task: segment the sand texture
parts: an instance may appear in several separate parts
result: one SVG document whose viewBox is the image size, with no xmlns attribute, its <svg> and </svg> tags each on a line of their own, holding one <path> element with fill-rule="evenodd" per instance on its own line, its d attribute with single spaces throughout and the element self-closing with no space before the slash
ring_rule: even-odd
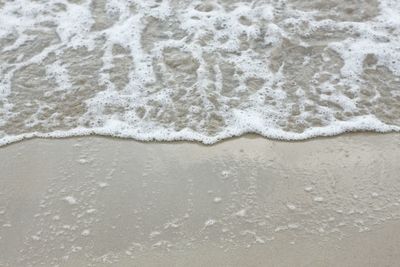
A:
<svg viewBox="0 0 400 267">
<path fill-rule="evenodd" d="M 55 140 L 34 139 L 0 148 L 0 266 L 246 266 L 397 266 L 400 261 L 400 134 L 349 134 L 333 138 L 323 138 L 300 142 L 281 142 L 250 136 L 230 140 L 211 146 L 188 143 L 142 143 L 130 140 L 90 137 Z"/>
</svg>

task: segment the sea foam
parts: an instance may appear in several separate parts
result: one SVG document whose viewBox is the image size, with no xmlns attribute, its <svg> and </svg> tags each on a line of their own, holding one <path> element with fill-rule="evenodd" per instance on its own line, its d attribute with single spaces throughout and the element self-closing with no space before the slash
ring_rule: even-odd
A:
<svg viewBox="0 0 400 267">
<path fill-rule="evenodd" d="M 12 1 L 0 1 L 0 145 L 31 137 L 62 137 L 94 134 L 133 138 L 139 140 L 194 140 L 210 144 L 222 139 L 247 133 L 256 133 L 274 139 L 297 140 L 318 136 L 334 135 L 350 131 L 368 131 L 385 132 L 400 131 L 400 2 L 393 0 L 353 0 L 349 1 L 317 0 L 216 0 L 212 1 L 158 0 L 60 0 L 40 1 L 16 0 Z"/>
</svg>

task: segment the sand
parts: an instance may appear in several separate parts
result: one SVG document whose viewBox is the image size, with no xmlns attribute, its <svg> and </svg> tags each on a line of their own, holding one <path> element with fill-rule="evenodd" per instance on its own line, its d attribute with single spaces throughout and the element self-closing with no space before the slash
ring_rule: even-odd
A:
<svg viewBox="0 0 400 267">
<path fill-rule="evenodd" d="M 212 146 L 184 142 L 166 143 L 143 143 L 130 140 L 96 137 L 61 139 L 33 139 L 0 148 L 0 266 L 291 266 L 396 266 L 400 260 L 400 134 L 348 134 L 336 137 L 314 139 L 302 142 L 284 142 L 249 136 L 228 140 Z"/>
</svg>

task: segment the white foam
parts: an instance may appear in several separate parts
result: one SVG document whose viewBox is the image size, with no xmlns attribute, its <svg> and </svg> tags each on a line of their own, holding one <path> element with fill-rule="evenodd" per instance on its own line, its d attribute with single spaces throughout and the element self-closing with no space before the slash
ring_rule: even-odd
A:
<svg viewBox="0 0 400 267">
<path fill-rule="evenodd" d="M 150 141 L 193 140 L 211 144 L 223 139 L 248 133 L 257 133 L 269 138 L 291 140 L 299 140 L 319 136 L 329 136 L 351 131 L 372 131 L 381 132 L 400 131 L 399 111 L 388 95 L 399 98 L 400 70 L 400 4 L 394 0 L 380 0 L 376 8 L 379 12 L 366 18 L 339 16 L 323 9 L 310 9 L 297 1 L 284 0 L 280 1 L 176 1 L 118 0 L 106 1 L 104 14 L 95 14 L 92 5 L 97 2 L 85 0 L 78 3 L 64 0 L 38 1 L 16 0 L 0 4 L 0 145 L 35 137 L 61 137 L 96 134 Z M 84 99 L 84 112 L 78 116 L 57 109 L 60 103 L 80 90 L 96 92 Z M 39 68 L 44 65 L 45 73 L 32 74 L 31 80 L 45 80 L 32 85 L 45 92 L 26 92 L 23 78 L 15 80 L 18 75 L 35 63 Z M 387 76 L 387 90 L 365 74 L 365 59 L 373 56 L 371 70 Z M 51 35 L 54 30 L 54 37 L 49 37 L 50 42 L 34 51 L 33 42 L 38 44 L 45 34 Z M 322 40 L 309 37 L 321 30 L 333 33 L 333 37 L 322 35 Z M 68 58 L 67 53 L 83 48 L 82 58 Z M 27 114 L 20 124 L 13 123 L 25 109 Z M 307 75 L 307 70 L 316 72 L 307 81 L 298 76 Z M 120 85 L 122 71 L 126 71 L 126 82 Z M 1 40 L 15 39 L 2 47 Z M 371 91 L 369 97 L 362 94 L 365 88 Z M 122 60 L 128 60 L 128 65 L 120 68 Z M 28 97 L 19 99 L 20 91 Z M 47 109 L 54 109 L 53 114 L 46 114 Z M 119 52 L 114 51 L 117 46 L 121 47 Z M 99 19 L 101 23 L 94 31 Z M 290 70 L 292 65 L 298 68 Z"/>
<path fill-rule="evenodd" d="M 68 196 L 64 198 L 64 199 L 67 203 L 71 205 L 75 205 L 77 202 L 76 198 L 75 198 L 72 196 Z"/>
</svg>

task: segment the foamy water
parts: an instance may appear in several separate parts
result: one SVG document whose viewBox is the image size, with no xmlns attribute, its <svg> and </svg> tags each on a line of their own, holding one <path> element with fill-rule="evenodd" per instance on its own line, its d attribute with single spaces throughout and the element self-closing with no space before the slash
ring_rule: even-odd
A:
<svg viewBox="0 0 400 267">
<path fill-rule="evenodd" d="M 400 2 L 396 0 L 219 0 L 209 1 L 169 0 L 111 0 L 107 1 L 63 0 L 0 0 L 0 145 L 35 136 L 60 137 L 76 135 L 96 134 L 130 137 L 141 140 L 196 140 L 206 143 L 213 143 L 224 138 L 250 132 L 258 133 L 266 137 L 293 140 L 360 130 L 385 132 L 400 130 Z"/>
</svg>

